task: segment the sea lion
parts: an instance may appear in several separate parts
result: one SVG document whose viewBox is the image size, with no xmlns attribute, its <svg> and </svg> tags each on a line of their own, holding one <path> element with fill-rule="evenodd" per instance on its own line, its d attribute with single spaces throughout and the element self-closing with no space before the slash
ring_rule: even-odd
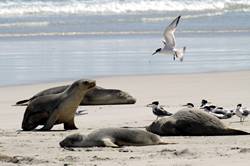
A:
<svg viewBox="0 0 250 166">
<path fill-rule="evenodd" d="M 29 102 L 28 106 L 24 114 L 22 125 L 22 129 L 26 131 L 33 130 L 39 125 L 45 125 L 39 130 L 50 130 L 54 124 L 59 124 L 64 123 L 64 129 L 67 130 L 73 129 L 77 129 L 74 123 L 74 117 L 76 110 L 80 103 L 84 95 L 92 88 L 96 85 L 95 81 L 91 80 L 82 79 L 75 82 L 64 91 L 60 93 L 42 96 L 37 97 Z"/>
<path fill-rule="evenodd" d="M 162 136 L 204 136 L 225 135 L 245 135 L 249 134 L 249 133 L 239 130 L 229 128 L 225 125 L 217 118 L 201 110 L 197 109 L 190 108 L 186 108 L 179 111 L 173 115 L 169 117 L 163 118 L 160 119 L 155 121 L 149 126 L 146 129 L 151 132 Z"/>
<path fill-rule="evenodd" d="M 106 105 L 125 104 L 134 104 L 136 101 L 136 99 L 127 93 L 123 91 L 116 89 L 107 89 L 99 87 L 95 87 L 86 93 L 85 97 L 82 100 L 80 104 L 81 105 Z M 16 104 L 16 106 L 25 106 L 31 101 L 40 96 L 48 95 L 53 94 L 61 93 L 62 92 L 70 86 L 68 85 L 64 85 L 66 86 L 60 86 L 44 90 L 36 94 L 32 97 L 29 99 L 18 101 Z"/>
<path fill-rule="evenodd" d="M 137 129 L 115 128 L 104 128 L 96 131 L 94 131 L 86 136 L 84 135 L 79 134 L 75 134 L 68 136 L 59 143 L 61 147 L 110 147 L 131 146 L 144 146 L 149 145 L 168 144 L 172 144 L 170 143 L 163 142 L 159 136 L 155 134 L 145 131 Z"/>
</svg>

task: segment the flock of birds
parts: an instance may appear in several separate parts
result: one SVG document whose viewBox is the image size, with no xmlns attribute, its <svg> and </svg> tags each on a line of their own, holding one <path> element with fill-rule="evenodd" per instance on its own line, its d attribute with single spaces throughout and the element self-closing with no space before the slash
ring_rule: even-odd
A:
<svg viewBox="0 0 250 166">
<path fill-rule="evenodd" d="M 245 119 L 250 113 L 250 111 L 245 108 L 242 107 L 242 104 L 237 104 L 237 105 L 236 109 L 231 110 L 223 108 L 223 107 L 212 105 L 210 101 L 209 103 L 208 101 L 203 99 L 199 108 L 216 117 L 220 119 L 228 119 L 235 115 L 239 117 L 240 118 L 240 122 L 243 122 Z M 170 116 L 173 114 L 167 111 L 163 108 L 164 106 L 159 104 L 159 101 L 155 101 L 150 104 L 147 105 L 147 107 L 152 107 L 152 110 L 153 114 L 157 116 L 157 120 L 160 117 L 166 116 Z M 195 107 L 193 103 L 188 103 L 182 106 L 189 108 L 193 108 Z"/>
<path fill-rule="evenodd" d="M 184 55 L 186 48 L 185 46 L 184 48 L 180 49 L 175 48 L 176 45 L 174 33 L 180 20 L 181 16 L 179 16 L 173 20 L 166 28 L 163 34 L 164 38 L 163 42 L 164 46 L 163 48 L 159 48 L 151 55 L 154 55 L 158 53 L 160 54 L 164 54 L 173 55 L 173 60 L 180 59 L 178 60 L 183 61 Z M 228 110 L 218 106 L 213 105 L 209 102 L 206 100 L 202 100 L 200 105 L 199 108 L 209 113 L 210 114 L 215 116 L 220 119 L 226 119 L 230 118 L 234 115 L 238 116 L 240 118 L 240 122 L 243 122 L 245 119 L 250 113 L 247 109 L 242 107 L 242 104 L 238 104 L 235 110 Z M 154 114 L 158 117 L 167 116 L 171 116 L 172 114 L 164 109 L 162 105 L 160 105 L 158 101 L 155 101 L 150 104 L 146 105 L 149 107 L 152 107 L 152 110 Z M 184 106 L 190 108 L 194 108 L 194 104 L 192 103 L 188 103 L 182 106 Z"/>
</svg>

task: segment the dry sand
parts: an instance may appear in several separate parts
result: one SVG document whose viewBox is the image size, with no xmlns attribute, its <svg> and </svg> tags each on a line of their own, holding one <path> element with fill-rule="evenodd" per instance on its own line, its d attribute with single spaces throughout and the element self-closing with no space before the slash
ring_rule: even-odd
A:
<svg viewBox="0 0 250 166">
<path fill-rule="evenodd" d="M 99 86 L 110 88 L 118 88 L 128 92 L 132 95 L 137 98 L 137 103 L 133 105 L 105 106 L 91 106 L 79 107 L 80 110 L 87 110 L 88 114 L 76 117 L 76 124 L 79 130 L 73 131 L 28 132 L 21 132 L 21 123 L 25 107 L 16 107 L 12 106 L 16 101 L 30 97 L 41 90 L 60 85 L 64 85 L 65 83 L 56 83 L 32 85 L 5 87 L 0 87 L 0 165 L 68 165 L 157 165 L 171 165 L 175 166 L 194 165 L 235 165 L 250 165 L 250 136 L 231 136 L 209 137 L 164 137 L 165 142 L 166 141 L 179 143 L 174 145 L 166 145 L 139 147 L 107 148 L 91 148 L 83 149 L 79 148 L 68 150 L 60 148 L 58 143 L 66 136 L 73 133 L 81 133 L 86 134 L 96 129 L 106 127 L 123 127 L 125 126 L 141 128 L 150 124 L 155 118 L 150 109 L 144 106 L 155 100 L 159 100 L 161 104 L 166 105 L 166 109 L 171 112 L 175 112 L 180 109 L 182 104 L 193 102 L 198 106 L 202 98 L 207 99 L 215 104 L 231 109 L 235 108 L 236 104 L 240 103 L 249 108 L 250 106 L 250 71 L 199 74 L 179 75 L 130 76 L 99 78 L 96 79 Z M 239 123 L 239 118 L 235 117 L 227 120 L 223 120 L 228 126 L 250 132 L 250 121 L 248 117 L 244 123 Z M 57 125 L 53 129 L 63 129 L 63 125 Z"/>
</svg>

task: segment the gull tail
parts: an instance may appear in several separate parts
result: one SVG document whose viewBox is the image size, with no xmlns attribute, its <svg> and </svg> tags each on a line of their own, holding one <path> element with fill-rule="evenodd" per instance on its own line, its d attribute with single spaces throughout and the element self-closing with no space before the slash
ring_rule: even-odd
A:
<svg viewBox="0 0 250 166">
<path fill-rule="evenodd" d="M 183 49 L 178 49 L 176 52 L 176 58 L 177 58 L 182 62 L 184 58 L 185 50 L 186 52 L 186 47 L 183 47 Z"/>
</svg>

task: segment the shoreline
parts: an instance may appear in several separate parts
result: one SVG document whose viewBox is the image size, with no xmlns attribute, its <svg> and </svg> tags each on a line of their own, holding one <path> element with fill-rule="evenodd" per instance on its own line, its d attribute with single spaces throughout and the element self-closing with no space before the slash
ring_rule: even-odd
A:
<svg viewBox="0 0 250 166">
<path fill-rule="evenodd" d="M 246 70 L 227 71 L 212 71 L 192 73 L 166 73 L 150 74 L 133 74 L 115 75 L 110 75 L 96 76 L 92 76 L 80 78 L 81 77 L 77 78 L 73 79 L 74 78 L 64 79 L 54 80 L 48 81 L 44 81 L 29 83 L 14 84 L 4 85 L 0 85 L 0 89 L 2 88 L 11 87 L 24 86 L 39 85 L 48 84 L 52 84 L 59 83 L 57 84 L 64 83 L 69 83 L 76 80 L 81 79 L 85 79 L 83 78 L 90 79 L 100 79 L 111 78 L 128 77 L 134 77 L 151 76 L 179 76 L 184 75 L 182 76 L 191 75 L 216 74 L 221 74 L 245 72 L 250 72 L 250 69 L 246 69 Z"/>
</svg>

